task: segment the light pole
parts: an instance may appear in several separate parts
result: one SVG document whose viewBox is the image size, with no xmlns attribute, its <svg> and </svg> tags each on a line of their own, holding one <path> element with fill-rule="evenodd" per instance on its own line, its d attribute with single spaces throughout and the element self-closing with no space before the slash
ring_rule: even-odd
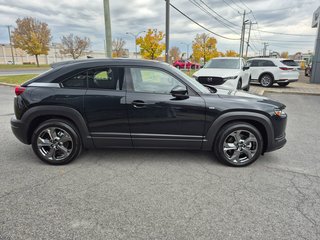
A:
<svg viewBox="0 0 320 240">
<path fill-rule="evenodd" d="M 145 33 L 147 31 L 142 31 L 140 32 L 139 32 L 135 34 L 130 32 L 126 32 L 126 34 L 133 36 L 135 40 L 135 53 L 137 59 L 137 43 L 136 42 L 138 37 L 141 33 Z"/>
<path fill-rule="evenodd" d="M 105 29 L 105 34 L 106 40 L 105 38 L 106 50 L 106 56 L 110 58 L 112 57 L 112 41 L 111 26 L 110 13 L 109 0 L 104 0 L 104 11 Z"/>
<path fill-rule="evenodd" d="M 8 28 L 8 32 L 10 44 L 11 50 L 12 59 L 12 63 L 15 64 L 15 60 L 13 50 L 13 48 L 11 36 L 11 32 L 10 27 L 12 26 L 8 25 L 7 28 Z"/>
<path fill-rule="evenodd" d="M 185 45 L 187 49 L 186 53 L 187 57 L 186 55 L 187 60 L 189 57 L 189 49 L 190 43 L 181 42 L 181 44 Z"/>
</svg>

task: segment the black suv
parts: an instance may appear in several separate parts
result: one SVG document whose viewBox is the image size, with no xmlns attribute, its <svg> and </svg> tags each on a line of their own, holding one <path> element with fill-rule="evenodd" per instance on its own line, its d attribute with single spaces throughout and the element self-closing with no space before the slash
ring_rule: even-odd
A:
<svg viewBox="0 0 320 240">
<path fill-rule="evenodd" d="M 170 65 L 154 61 L 123 59 L 90 59 L 54 64 L 51 70 L 15 88 L 16 95 L 14 104 L 15 114 L 11 121 L 12 131 L 22 143 L 31 144 L 36 155 L 42 160 L 51 164 L 65 164 L 76 158 L 83 148 L 140 148 L 213 150 L 218 160 L 233 166 L 244 166 L 254 162 L 262 153 L 280 148 L 286 143 L 285 132 L 287 117 L 283 110 L 285 105 L 266 98 L 248 94 L 243 92 L 212 88 L 207 88 Z"/>
</svg>

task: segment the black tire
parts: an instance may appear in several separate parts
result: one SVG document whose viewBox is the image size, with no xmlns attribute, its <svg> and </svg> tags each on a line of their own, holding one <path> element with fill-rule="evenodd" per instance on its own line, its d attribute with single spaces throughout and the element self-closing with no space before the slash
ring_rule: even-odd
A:
<svg viewBox="0 0 320 240">
<path fill-rule="evenodd" d="M 290 84 L 288 83 L 279 83 L 277 84 L 281 87 L 285 87 Z"/>
<path fill-rule="evenodd" d="M 271 87 L 273 84 L 273 76 L 270 74 L 267 73 L 260 76 L 260 84 L 264 87 Z"/>
<path fill-rule="evenodd" d="M 242 88 L 242 81 L 240 78 L 237 84 L 237 90 L 241 90 Z"/>
<path fill-rule="evenodd" d="M 243 167 L 251 164 L 257 160 L 260 156 L 262 152 L 263 146 L 263 139 L 260 132 L 253 125 L 243 122 L 233 122 L 224 126 L 219 132 L 213 146 L 214 155 L 219 161 L 227 165 L 235 167 Z M 251 147 L 255 152 L 249 160 L 248 156 L 246 162 L 243 157 L 243 162 L 235 162 L 231 160 L 227 157 L 229 153 L 233 156 L 236 152 L 240 152 L 244 150 L 239 150 L 239 145 L 237 146 L 237 150 L 230 150 L 231 152 L 224 153 L 224 145 L 226 140 L 231 136 L 229 135 L 238 131 L 248 134 L 246 132 L 253 134 L 256 140 L 256 144 L 250 143 Z M 249 155 L 242 152 L 239 156 Z M 240 134 L 241 136 L 246 137 L 245 135 Z M 246 152 L 248 149 L 246 146 Z"/>
<path fill-rule="evenodd" d="M 60 119 L 50 119 L 40 124 L 36 129 L 33 134 L 32 139 L 32 146 L 34 153 L 38 156 L 40 160 L 53 165 L 61 165 L 69 163 L 77 157 L 81 153 L 82 149 L 82 144 L 80 136 L 76 127 L 70 122 L 66 120 Z M 39 138 L 46 135 L 48 139 L 44 139 L 46 142 L 43 141 L 42 144 L 49 145 L 51 146 L 42 146 L 40 150 L 38 144 Z M 47 156 L 49 156 L 51 149 L 53 153 L 51 159 Z M 65 157 L 60 156 L 62 152 L 65 152 Z M 56 136 L 54 140 L 50 141 L 54 136 Z M 50 128 L 50 137 L 48 132 L 48 130 Z M 61 139 L 66 136 L 65 141 Z M 65 150 L 64 151 L 60 150 L 60 148 Z M 54 132 L 54 135 L 51 133 Z"/>
<path fill-rule="evenodd" d="M 249 91 L 250 90 L 250 86 L 251 78 L 250 76 L 248 83 L 248 86 L 243 89 L 245 91 Z"/>
</svg>

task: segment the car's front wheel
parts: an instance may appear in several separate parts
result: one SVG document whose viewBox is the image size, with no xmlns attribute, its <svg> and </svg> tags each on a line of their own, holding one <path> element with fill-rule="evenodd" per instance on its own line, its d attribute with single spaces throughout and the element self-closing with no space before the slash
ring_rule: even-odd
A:
<svg viewBox="0 0 320 240">
<path fill-rule="evenodd" d="M 67 164 L 76 158 L 80 154 L 82 147 L 81 140 L 77 130 L 73 124 L 68 121 L 59 119 L 52 119 L 44 122 L 39 125 L 34 132 L 32 138 L 32 146 L 33 150 L 38 157 L 43 161 L 50 164 L 57 165 Z"/>
<path fill-rule="evenodd" d="M 252 163 L 258 159 L 262 152 L 263 146 L 263 140 L 260 132 L 253 125 L 243 122 L 237 122 L 228 124 L 222 128 L 219 132 L 214 145 L 213 148 L 216 158 L 223 163 L 228 165 L 237 167 L 246 166 Z"/>
</svg>

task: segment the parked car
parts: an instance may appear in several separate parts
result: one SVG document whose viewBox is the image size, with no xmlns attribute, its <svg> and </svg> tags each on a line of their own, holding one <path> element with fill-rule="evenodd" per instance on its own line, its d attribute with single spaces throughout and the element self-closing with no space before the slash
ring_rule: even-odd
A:
<svg viewBox="0 0 320 240">
<path fill-rule="evenodd" d="M 234 90 L 237 89 L 242 89 L 248 91 L 250 87 L 249 77 L 249 73 L 245 67 L 244 69 L 245 62 L 243 58 L 235 57 L 220 57 L 218 58 L 214 58 L 205 64 L 203 68 L 194 73 L 193 76 L 197 81 L 203 84 L 212 85 L 212 86 L 219 85 L 226 88 Z"/>
<path fill-rule="evenodd" d="M 310 64 L 306 66 L 305 71 L 305 76 L 311 76 L 312 70 L 312 63 L 310 63 Z"/>
<path fill-rule="evenodd" d="M 284 59 L 276 58 L 254 58 L 247 61 L 247 67 L 250 67 L 250 82 L 258 82 L 264 87 L 271 87 L 275 83 L 283 87 L 287 85 L 292 82 L 298 81 L 299 76 L 299 72 L 300 66 L 293 60 Z"/>
<path fill-rule="evenodd" d="M 192 61 L 184 60 L 178 60 L 173 63 L 173 66 L 179 69 L 185 69 L 183 68 L 190 69 L 196 69 L 200 68 L 200 64 L 191 62 Z"/>
<path fill-rule="evenodd" d="M 11 119 L 12 131 L 21 142 L 32 145 L 33 151 L 42 161 L 52 164 L 66 164 L 76 158 L 83 148 L 128 148 L 191 149 L 213 151 L 217 159 L 232 166 L 244 166 L 252 163 L 262 154 L 282 147 L 286 144 L 285 132 L 287 116 L 284 111 L 285 105 L 267 98 L 240 92 L 205 87 L 179 70 L 167 64 L 154 61 L 127 59 L 88 59 L 54 64 L 50 70 L 15 88 L 14 110 L 16 115 Z"/>
</svg>

